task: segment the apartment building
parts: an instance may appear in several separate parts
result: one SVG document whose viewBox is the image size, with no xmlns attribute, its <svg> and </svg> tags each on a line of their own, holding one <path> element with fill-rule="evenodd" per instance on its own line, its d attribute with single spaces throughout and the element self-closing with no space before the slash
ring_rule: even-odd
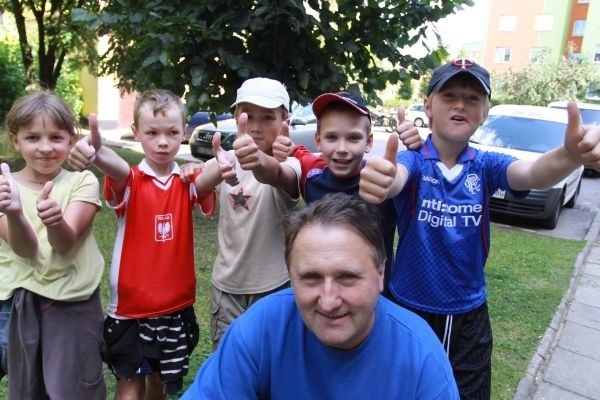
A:
<svg viewBox="0 0 600 400">
<path fill-rule="evenodd" d="M 482 63 L 490 70 L 500 72 L 510 70 L 518 70 L 540 61 L 545 57 L 552 60 L 568 54 L 571 47 L 574 55 L 590 59 L 600 67 L 600 0 L 491 0 L 489 18 L 483 49 Z"/>
</svg>

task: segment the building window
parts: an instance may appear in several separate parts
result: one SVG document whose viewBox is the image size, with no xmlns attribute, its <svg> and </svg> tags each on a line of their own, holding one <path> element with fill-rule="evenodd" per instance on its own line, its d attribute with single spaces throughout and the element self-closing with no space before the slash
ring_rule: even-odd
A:
<svg viewBox="0 0 600 400">
<path fill-rule="evenodd" d="M 554 15 L 552 14 L 538 14 L 535 18 L 534 26 L 534 30 L 539 32 L 540 31 L 552 31 L 554 24 Z"/>
<path fill-rule="evenodd" d="M 545 59 L 548 54 L 548 48 L 542 47 L 534 47 L 531 49 L 530 58 L 530 62 L 531 64 L 535 64 L 542 63 Z"/>
<path fill-rule="evenodd" d="M 578 4 L 587 4 L 591 2 L 591 0 L 578 0 Z"/>
<path fill-rule="evenodd" d="M 499 23 L 499 31 L 504 32 L 511 32 L 516 30 L 517 17 L 514 15 L 510 15 L 508 16 L 500 16 Z"/>
<path fill-rule="evenodd" d="M 497 47 L 495 51 L 495 55 L 494 60 L 495 63 L 506 63 L 510 62 L 511 50 L 511 48 L 505 47 Z"/>
<path fill-rule="evenodd" d="M 572 36 L 575 37 L 580 37 L 584 36 L 585 28 L 586 24 L 586 20 L 575 20 L 574 23 L 572 32 Z"/>
<path fill-rule="evenodd" d="M 600 63 L 600 45 L 596 45 L 595 48 L 594 52 L 593 61 L 597 63 Z"/>
</svg>

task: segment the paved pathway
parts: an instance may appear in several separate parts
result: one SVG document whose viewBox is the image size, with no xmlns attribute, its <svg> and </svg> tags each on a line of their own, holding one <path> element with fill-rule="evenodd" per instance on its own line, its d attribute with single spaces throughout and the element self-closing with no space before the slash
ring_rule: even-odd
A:
<svg viewBox="0 0 600 400">
<path fill-rule="evenodd" d="M 600 400 L 600 213 L 597 213 L 586 237 L 587 244 L 575 263 L 571 285 L 533 358 L 526 375 L 519 384 L 514 400 Z"/>
</svg>

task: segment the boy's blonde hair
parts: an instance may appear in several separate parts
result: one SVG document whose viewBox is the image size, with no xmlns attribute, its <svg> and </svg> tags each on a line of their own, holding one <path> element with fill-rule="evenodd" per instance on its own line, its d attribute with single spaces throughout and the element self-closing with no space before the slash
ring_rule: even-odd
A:
<svg viewBox="0 0 600 400">
<path fill-rule="evenodd" d="M 5 118 L 5 129 L 10 134 L 16 135 L 21 128 L 30 124 L 38 115 L 43 114 L 51 118 L 58 128 L 67 131 L 70 135 L 75 136 L 80 133 L 80 126 L 73 112 L 67 103 L 61 98 L 53 92 L 49 90 L 39 90 L 27 94 L 17 99 L 12 106 Z"/>
<path fill-rule="evenodd" d="M 134 125 L 137 129 L 141 110 L 142 108 L 147 106 L 151 108 L 154 116 L 160 113 L 165 113 L 169 108 L 173 107 L 179 110 L 182 118 L 182 123 L 186 124 L 185 107 L 180 98 L 170 91 L 163 89 L 153 89 L 141 93 L 135 100 L 133 113 L 134 121 Z"/>
</svg>

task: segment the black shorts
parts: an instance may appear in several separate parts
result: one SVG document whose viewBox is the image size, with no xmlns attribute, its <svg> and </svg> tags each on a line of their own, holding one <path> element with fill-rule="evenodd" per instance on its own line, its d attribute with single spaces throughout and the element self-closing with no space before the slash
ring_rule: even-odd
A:
<svg viewBox="0 0 600 400">
<path fill-rule="evenodd" d="M 448 355 L 459 391 L 461 400 L 486 400 L 491 398 L 491 360 L 493 344 L 492 330 L 486 302 L 477 308 L 467 313 L 450 315 L 434 314 L 416 310 L 403 304 L 399 304 L 414 312 L 426 320 L 442 343 L 444 348 Z"/>
<path fill-rule="evenodd" d="M 137 374 L 149 374 L 153 372 L 159 372 L 159 366 L 162 355 L 162 350 L 157 341 L 146 343 L 140 338 L 140 324 L 144 323 L 149 319 L 130 319 L 120 320 L 107 316 L 104 323 L 104 337 L 107 348 L 107 363 L 114 375 L 120 378 L 130 379 Z M 193 306 L 189 306 L 184 309 L 168 315 L 180 314 L 189 356 L 198 343 L 199 335 L 199 327 L 194 312 Z"/>
</svg>

